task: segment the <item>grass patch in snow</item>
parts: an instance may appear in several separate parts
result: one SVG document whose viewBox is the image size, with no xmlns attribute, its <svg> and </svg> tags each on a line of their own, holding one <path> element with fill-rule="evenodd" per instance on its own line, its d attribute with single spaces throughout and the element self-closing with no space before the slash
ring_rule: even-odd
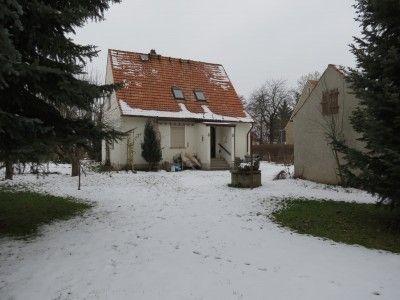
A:
<svg viewBox="0 0 400 300">
<path fill-rule="evenodd" d="M 357 244 L 370 248 L 386 250 L 391 252 L 400 253 L 400 230 L 392 225 L 398 224 L 399 218 L 399 212 L 388 208 L 371 204 L 354 203 L 325 200 L 290 199 L 285 199 L 284 205 L 273 213 L 273 218 L 276 222 L 297 232 L 330 239 L 339 242 L 350 244 Z"/>
<path fill-rule="evenodd" d="M 26 191 L 15 191 L 8 189 L 0 189 L 0 236 L 11 236 L 24 238 L 37 233 L 37 230 L 40 225 L 49 223 L 55 220 L 66 220 L 82 212 L 91 207 L 90 204 L 77 201 L 76 199 L 53 196 L 46 194 L 42 194 Z"/>
</svg>

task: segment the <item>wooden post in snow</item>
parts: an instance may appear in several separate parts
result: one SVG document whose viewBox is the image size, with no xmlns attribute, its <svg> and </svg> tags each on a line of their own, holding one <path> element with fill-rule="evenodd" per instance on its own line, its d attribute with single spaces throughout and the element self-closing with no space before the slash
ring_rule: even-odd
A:
<svg viewBox="0 0 400 300">
<path fill-rule="evenodd" d="M 252 141 L 252 135 L 250 132 L 250 149 L 251 165 L 251 189 L 255 188 L 254 187 L 254 169 L 253 158 Z"/>
<path fill-rule="evenodd" d="M 82 189 L 81 188 L 81 164 L 79 159 L 78 169 L 79 167 L 78 182 L 78 190 Z"/>
</svg>

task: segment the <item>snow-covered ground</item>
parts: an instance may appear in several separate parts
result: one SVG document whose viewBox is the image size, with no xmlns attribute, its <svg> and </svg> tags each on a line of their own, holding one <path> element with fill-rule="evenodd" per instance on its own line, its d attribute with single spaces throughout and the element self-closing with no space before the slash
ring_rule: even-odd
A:
<svg viewBox="0 0 400 300">
<path fill-rule="evenodd" d="M 64 174 L 40 178 L 30 175 L 17 175 L 13 184 L 23 183 L 31 185 L 34 189 L 58 195 L 69 195 L 93 201 L 97 205 L 84 216 L 67 221 L 61 221 L 42 227 L 42 235 L 29 241 L 0 239 L 0 299 L 236 299 L 400 299 L 400 256 L 391 253 L 342 244 L 290 232 L 269 220 L 268 216 L 283 196 L 301 196 L 365 202 L 375 202 L 373 198 L 364 192 L 331 187 L 300 180 L 272 181 L 273 176 L 283 167 L 262 163 L 263 187 L 252 190 L 233 189 L 227 186 L 231 176 L 228 171 L 209 172 L 201 171 L 188 171 L 177 173 L 137 173 L 90 174 L 82 179 L 82 191 L 77 191 L 77 179 L 68 176 L 69 168 L 57 166 Z"/>
</svg>

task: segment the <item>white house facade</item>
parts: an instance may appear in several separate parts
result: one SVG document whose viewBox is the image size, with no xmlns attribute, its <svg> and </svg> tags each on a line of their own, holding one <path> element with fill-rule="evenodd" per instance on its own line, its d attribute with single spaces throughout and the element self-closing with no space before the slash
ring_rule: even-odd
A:
<svg viewBox="0 0 400 300">
<path fill-rule="evenodd" d="M 116 50 L 109 50 L 106 75 L 106 83 L 123 83 L 123 88 L 112 94 L 104 103 L 104 121 L 117 130 L 127 133 L 126 137 L 118 142 L 110 144 L 102 143 L 102 157 L 103 163 L 109 162 L 116 169 L 124 168 L 128 165 L 140 169 L 147 167 L 147 163 L 141 155 L 144 129 L 146 122 L 150 119 L 156 129 L 162 147 L 162 161 L 171 163 L 177 154 L 194 156 L 199 160 L 203 169 L 213 169 L 223 161 L 227 166 L 231 166 L 235 157 L 242 157 L 249 153 L 249 134 L 253 120 L 246 112 L 227 75 L 222 65 L 166 57 L 158 55 L 155 51 L 145 54 Z"/>
</svg>

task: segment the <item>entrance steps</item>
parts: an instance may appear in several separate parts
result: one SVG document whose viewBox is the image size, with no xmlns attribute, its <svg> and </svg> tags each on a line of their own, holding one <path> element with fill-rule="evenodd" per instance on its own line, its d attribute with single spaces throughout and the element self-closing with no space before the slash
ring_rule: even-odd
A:
<svg viewBox="0 0 400 300">
<path fill-rule="evenodd" d="M 211 170 L 229 170 L 230 168 L 229 164 L 222 158 L 211 158 L 210 169 Z"/>
</svg>

